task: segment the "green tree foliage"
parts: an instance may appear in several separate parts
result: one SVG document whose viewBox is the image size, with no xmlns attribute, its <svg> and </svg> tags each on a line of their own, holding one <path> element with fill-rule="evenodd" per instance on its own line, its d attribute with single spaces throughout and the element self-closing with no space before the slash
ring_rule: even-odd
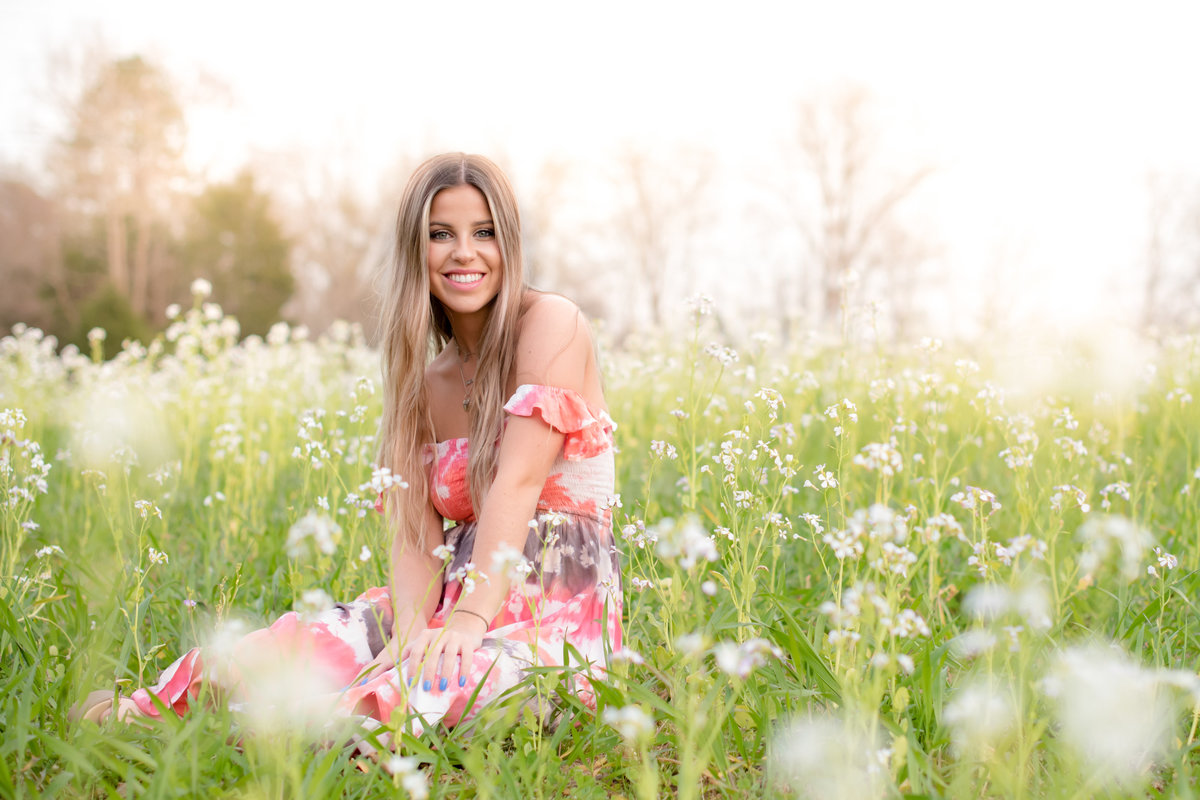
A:
<svg viewBox="0 0 1200 800">
<path fill-rule="evenodd" d="M 110 355 L 118 351 L 123 340 L 128 339 L 149 342 L 152 337 L 152 332 L 145 319 L 133 311 L 127 298 L 108 282 L 92 293 L 81 309 L 79 322 L 69 338 L 69 343 L 75 343 L 84 353 L 88 351 L 88 332 L 94 328 L 100 328 L 106 331 L 108 344 L 107 349 Z"/>
<path fill-rule="evenodd" d="M 189 276 L 207 278 L 213 284 L 213 299 L 240 321 L 243 334 L 264 334 L 280 317 L 280 310 L 292 294 L 295 283 L 289 267 L 290 244 L 271 213 L 268 195 L 258 190 L 250 173 L 244 172 L 230 183 L 211 185 L 195 200 L 192 220 L 181 244 L 181 259 Z"/>
</svg>

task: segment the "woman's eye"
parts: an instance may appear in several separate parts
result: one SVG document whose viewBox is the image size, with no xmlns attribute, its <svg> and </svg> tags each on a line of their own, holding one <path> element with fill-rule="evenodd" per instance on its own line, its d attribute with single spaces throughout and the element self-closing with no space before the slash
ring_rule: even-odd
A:
<svg viewBox="0 0 1200 800">
<path fill-rule="evenodd" d="M 495 234 L 494 230 L 489 228 L 478 230 L 476 235 L 482 238 L 493 238 Z"/>
<path fill-rule="evenodd" d="M 449 238 L 450 236 L 449 232 L 445 230 L 436 230 L 430 232 L 430 238 L 434 240 L 444 240 Z"/>
</svg>

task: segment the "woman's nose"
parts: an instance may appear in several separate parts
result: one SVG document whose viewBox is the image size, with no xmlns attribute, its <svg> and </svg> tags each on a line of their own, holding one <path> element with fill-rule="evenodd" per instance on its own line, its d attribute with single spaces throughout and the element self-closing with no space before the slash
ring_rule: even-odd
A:
<svg viewBox="0 0 1200 800">
<path fill-rule="evenodd" d="M 459 239 L 454 250 L 453 258 L 460 263 L 466 263 L 472 260 L 474 255 L 474 251 L 473 244 L 469 238 L 464 237 Z"/>
</svg>

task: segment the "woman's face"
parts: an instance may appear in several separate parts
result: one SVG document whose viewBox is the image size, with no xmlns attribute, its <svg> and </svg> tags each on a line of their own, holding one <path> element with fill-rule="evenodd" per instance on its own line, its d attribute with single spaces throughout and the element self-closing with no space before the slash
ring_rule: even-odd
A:
<svg viewBox="0 0 1200 800">
<path fill-rule="evenodd" d="M 453 325 L 458 317 L 483 314 L 501 289 L 503 261 L 494 225 L 486 199 L 480 190 L 468 183 L 440 190 L 431 201 L 428 237 L 428 265 L 430 292 L 444 307 Z"/>
</svg>

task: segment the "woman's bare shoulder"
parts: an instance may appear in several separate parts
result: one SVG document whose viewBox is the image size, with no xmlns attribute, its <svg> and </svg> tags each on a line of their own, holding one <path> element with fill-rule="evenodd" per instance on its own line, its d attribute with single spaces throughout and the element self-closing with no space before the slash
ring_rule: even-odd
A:
<svg viewBox="0 0 1200 800">
<path fill-rule="evenodd" d="M 529 338 L 543 339 L 548 336 L 561 343 L 569 341 L 582 333 L 584 338 L 590 340 L 586 317 L 575 303 L 565 296 L 552 293 L 531 290 L 523 300 L 518 335 L 519 341 Z"/>
<path fill-rule="evenodd" d="M 525 307 L 518 333 L 516 361 L 518 383 L 538 383 L 555 385 L 582 390 L 586 384 L 593 358 L 591 336 L 584 315 L 574 303 L 561 295 L 538 293 Z"/>
</svg>

